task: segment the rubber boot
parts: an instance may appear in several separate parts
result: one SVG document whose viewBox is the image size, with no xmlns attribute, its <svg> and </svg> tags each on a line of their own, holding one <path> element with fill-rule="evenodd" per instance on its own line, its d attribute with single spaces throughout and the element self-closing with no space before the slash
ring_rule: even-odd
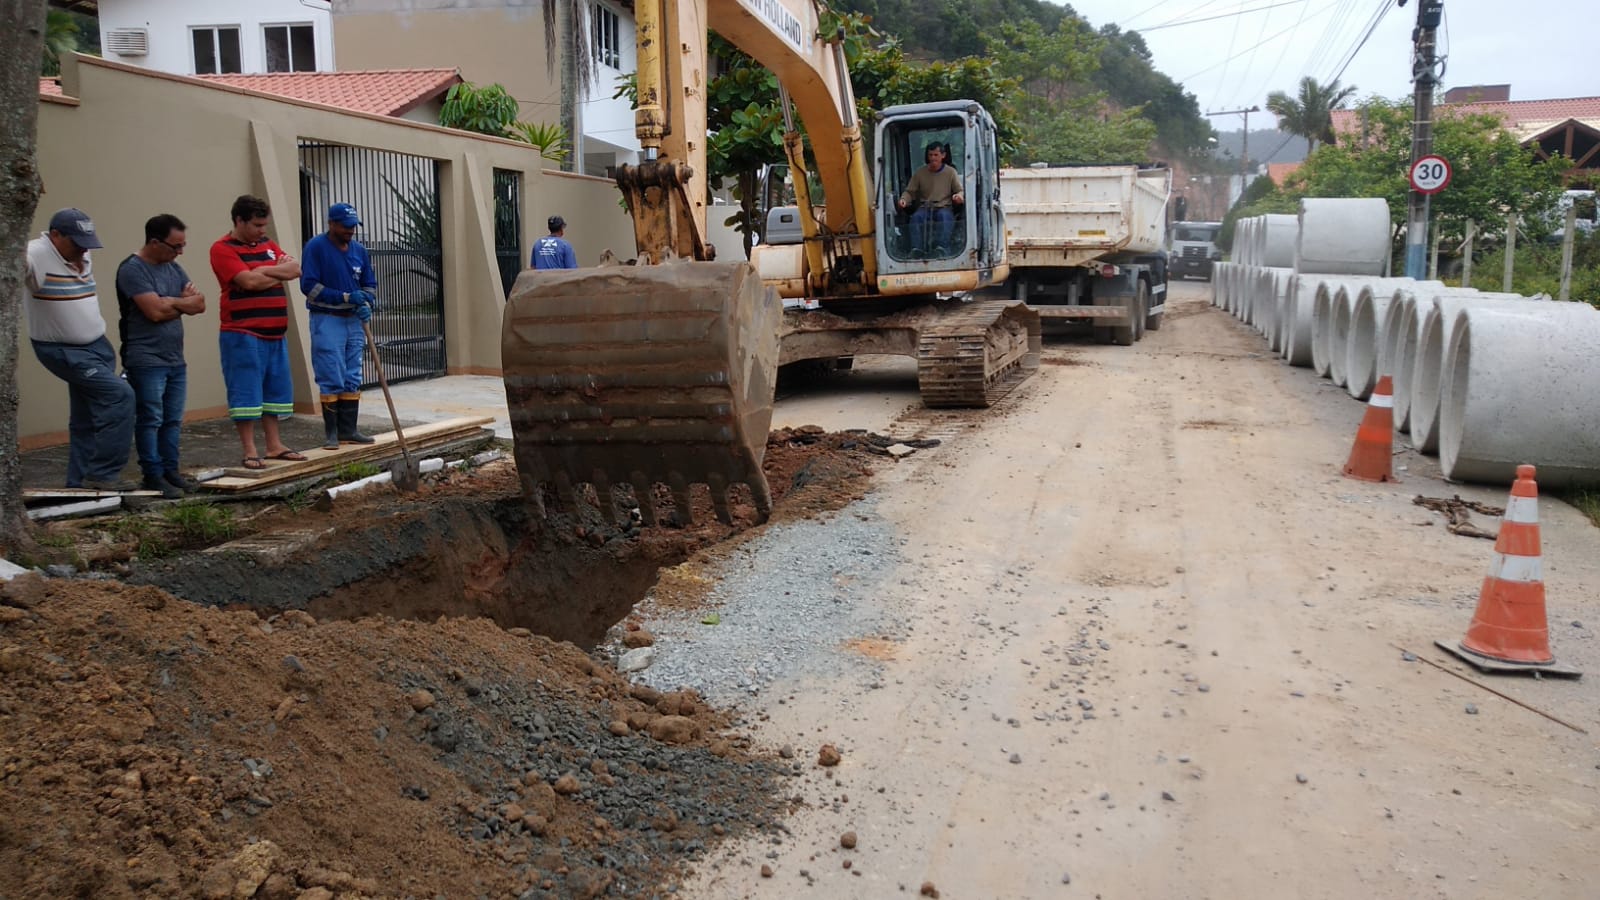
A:
<svg viewBox="0 0 1600 900">
<path fill-rule="evenodd" d="M 361 433 L 357 427 L 360 399 L 344 399 L 339 401 L 338 408 L 338 437 L 341 442 L 363 444 L 371 444 L 375 442 L 375 438 Z"/>
<path fill-rule="evenodd" d="M 339 401 L 323 401 L 321 405 L 324 420 L 325 434 L 323 449 L 336 450 L 340 447 L 340 423 L 339 419 L 340 409 Z"/>
</svg>

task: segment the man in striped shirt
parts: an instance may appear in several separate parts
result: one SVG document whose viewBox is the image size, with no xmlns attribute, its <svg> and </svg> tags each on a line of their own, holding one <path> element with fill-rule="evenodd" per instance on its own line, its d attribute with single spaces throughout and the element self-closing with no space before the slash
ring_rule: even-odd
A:
<svg viewBox="0 0 1600 900">
<path fill-rule="evenodd" d="M 265 459 L 301 461 L 307 457 L 286 447 L 281 441 L 278 419 L 293 415 L 293 393 L 286 340 L 288 301 L 286 283 L 300 277 L 300 264 L 266 235 L 271 210 L 265 200 L 244 194 L 236 199 L 231 210 L 233 229 L 211 246 L 210 261 L 220 286 L 220 352 L 229 410 L 240 440 L 245 469 L 265 469 Z M 257 452 L 254 433 L 254 421 L 261 420 L 266 446 L 266 457 Z"/>
<path fill-rule="evenodd" d="M 26 267 L 28 331 L 35 355 L 46 369 L 67 383 L 70 403 L 67 486 L 117 491 L 136 490 L 133 482 L 121 480 L 121 472 L 128 460 L 135 418 L 133 389 L 116 374 L 116 359 L 100 309 L 89 251 L 103 246 L 87 213 L 70 207 L 53 214 L 47 231 L 27 245 Z"/>
</svg>

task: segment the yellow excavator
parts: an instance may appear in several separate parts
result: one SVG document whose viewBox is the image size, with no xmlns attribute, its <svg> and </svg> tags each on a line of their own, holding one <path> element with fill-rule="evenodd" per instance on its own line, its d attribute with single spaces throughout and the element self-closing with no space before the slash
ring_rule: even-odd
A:
<svg viewBox="0 0 1600 900">
<path fill-rule="evenodd" d="M 644 160 L 616 174 L 635 228 L 638 264 L 523 274 L 503 314 L 502 367 L 524 494 L 543 511 L 575 507 L 588 484 L 608 519 L 632 506 L 648 526 L 661 516 L 656 505 L 670 495 L 676 521 L 692 521 L 691 487 L 706 483 L 717 518 L 731 522 L 730 489 L 746 484 L 758 521 L 769 514 L 772 500 L 762 467 L 779 365 L 891 353 L 917 359 L 920 395 L 929 407 L 987 406 L 1038 369 L 1040 316 L 1018 300 L 976 298 L 1009 275 L 994 122 L 979 103 L 963 100 L 892 107 L 879 113 L 870 164 L 840 41 L 819 35 L 819 9 L 809 0 L 637 0 L 637 132 Z M 717 262 L 705 234 L 706 100 L 708 27 L 776 74 L 786 121 L 784 146 L 797 204 L 768 211 L 764 239 L 749 262 Z M 965 202 L 939 210 L 903 209 L 901 192 L 936 144 L 959 175 Z M 809 167 L 794 112 L 805 123 L 814 167 Z"/>
</svg>

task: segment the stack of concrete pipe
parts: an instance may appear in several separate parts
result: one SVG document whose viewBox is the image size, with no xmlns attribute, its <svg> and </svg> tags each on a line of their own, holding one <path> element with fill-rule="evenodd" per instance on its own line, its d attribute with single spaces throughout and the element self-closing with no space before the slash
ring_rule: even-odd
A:
<svg viewBox="0 0 1600 900">
<path fill-rule="evenodd" d="M 1538 465 L 1542 484 L 1600 482 L 1600 393 L 1589 389 L 1600 370 L 1600 312 L 1588 305 L 1447 286 L 1440 282 L 1388 277 L 1391 220 L 1384 199 L 1303 199 L 1298 214 L 1257 216 L 1237 221 L 1232 258 L 1214 268 L 1212 303 L 1261 333 L 1269 348 L 1292 366 L 1307 367 L 1344 388 L 1353 399 L 1368 400 L 1382 374 L 1393 377 L 1395 429 L 1422 453 L 1438 453 L 1446 478 L 1509 484 L 1519 463 Z"/>
</svg>

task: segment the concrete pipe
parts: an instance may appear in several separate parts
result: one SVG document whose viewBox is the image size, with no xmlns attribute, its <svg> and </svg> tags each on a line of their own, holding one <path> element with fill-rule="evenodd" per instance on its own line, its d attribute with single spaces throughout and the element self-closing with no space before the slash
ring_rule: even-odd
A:
<svg viewBox="0 0 1600 900">
<path fill-rule="evenodd" d="M 1348 326 L 1349 305 L 1362 286 L 1369 283 L 1381 287 L 1387 280 L 1393 288 L 1401 283 L 1409 283 L 1411 279 L 1385 279 L 1366 276 L 1326 276 L 1321 280 L 1312 306 L 1311 364 L 1314 371 L 1321 377 L 1331 377 L 1333 361 L 1331 353 L 1331 339 L 1335 324 L 1336 300 L 1341 290 L 1345 290 L 1349 297 L 1345 304 L 1346 331 Z M 1339 353 L 1345 352 L 1342 335 L 1339 346 Z M 1340 360 L 1339 365 L 1342 373 L 1344 362 Z"/>
<path fill-rule="evenodd" d="M 1348 383 L 1347 354 L 1353 308 L 1360 294 L 1361 289 L 1370 285 L 1344 285 L 1335 295 L 1331 309 L 1331 317 L 1327 330 L 1328 376 L 1336 385 L 1343 387 Z"/>
<path fill-rule="evenodd" d="M 1295 247 L 1299 232 L 1299 216 L 1283 214 L 1273 214 L 1260 217 L 1258 245 L 1259 253 L 1258 265 L 1276 268 L 1289 268 L 1295 265 Z"/>
<path fill-rule="evenodd" d="M 1225 262 L 1216 262 L 1213 266 L 1211 274 L 1211 282 L 1213 293 L 1213 305 L 1225 311 L 1228 307 L 1227 274 L 1232 264 Z"/>
<path fill-rule="evenodd" d="M 1386 341 L 1392 347 L 1389 374 L 1393 377 L 1394 403 L 1392 417 L 1396 431 L 1409 434 L 1412 399 L 1423 330 L 1429 314 L 1435 307 L 1435 300 L 1440 297 L 1477 297 L 1482 295 L 1473 288 L 1432 288 L 1423 286 L 1431 283 L 1424 282 L 1409 288 L 1403 287 L 1399 289 L 1403 311 L 1397 321 L 1391 324 Z M 1496 295 L 1509 299 L 1518 295 Z"/>
<path fill-rule="evenodd" d="M 1539 316 L 1501 306 L 1467 308 L 1458 312 L 1449 351 L 1440 412 L 1440 460 L 1445 477 L 1465 481 L 1504 483 L 1512 482 L 1517 464 L 1537 465 L 1537 482 L 1547 487 L 1600 482 L 1600 393 L 1592 389 L 1600 353 L 1600 313 L 1586 303 L 1550 302 L 1539 304 Z"/>
<path fill-rule="evenodd" d="M 1400 285 L 1391 290 L 1386 287 L 1372 284 L 1362 286 L 1351 312 L 1346 354 L 1346 388 L 1352 397 L 1359 400 L 1368 400 L 1379 376 L 1385 374 L 1394 375 L 1385 355 L 1389 309 L 1400 292 L 1415 289 L 1420 285 L 1427 289 L 1442 289 L 1444 285 L 1437 281 Z"/>
<path fill-rule="evenodd" d="M 1313 366 L 1312 351 L 1313 314 L 1315 298 L 1319 291 L 1323 276 L 1295 274 L 1292 279 L 1285 305 L 1284 340 L 1283 357 L 1291 366 L 1308 367 Z"/>
<path fill-rule="evenodd" d="M 1273 323 L 1269 335 L 1269 348 L 1281 356 L 1285 354 L 1288 329 L 1287 324 L 1291 317 L 1291 292 L 1294 284 L 1295 274 L 1291 268 L 1276 268 L 1269 270 L 1274 273 Z"/>
<path fill-rule="evenodd" d="M 1243 267 L 1241 298 L 1239 317 L 1244 324 L 1253 327 L 1255 323 L 1257 298 L 1260 267 L 1253 265 Z"/>
<path fill-rule="evenodd" d="M 1307 274 L 1311 273 L 1380 276 L 1384 274 L 1390 251 L 1390 221 L 1388 203 L 1380 198 L 1308 198 L 1300 201 L 1294 265 L 1297 271 Z"/>
<path fill-rule="evenodd" d="M 1464 297 L 1436 296 L 1431 310 L 1426 314 L 1419 340 L 1411 387 L 1409 430 L 1412 446 L 1420 452 L 1435 454 L 1438 447 L 1439 408 L 1446 356 L 1459 312 L 1464 308 L 1488 306 L 1517 309 L 1520 313 L 1547 303 L 1547 298 L 1530 299 L 1514 294 L 1480 293 Z"/>
<path fill-rule="evenodd" d="M 1281 323 L 1284 316 L 1285 299 L 1293 270 L 1285 268 L 1266 267 L 1261 270 L 1263 278 L 1262 282 L 1259 318 L 1261 322 L 1259 329 L 1273 352 L 1281 351 L 1282 344 Z"/>
</svg>

